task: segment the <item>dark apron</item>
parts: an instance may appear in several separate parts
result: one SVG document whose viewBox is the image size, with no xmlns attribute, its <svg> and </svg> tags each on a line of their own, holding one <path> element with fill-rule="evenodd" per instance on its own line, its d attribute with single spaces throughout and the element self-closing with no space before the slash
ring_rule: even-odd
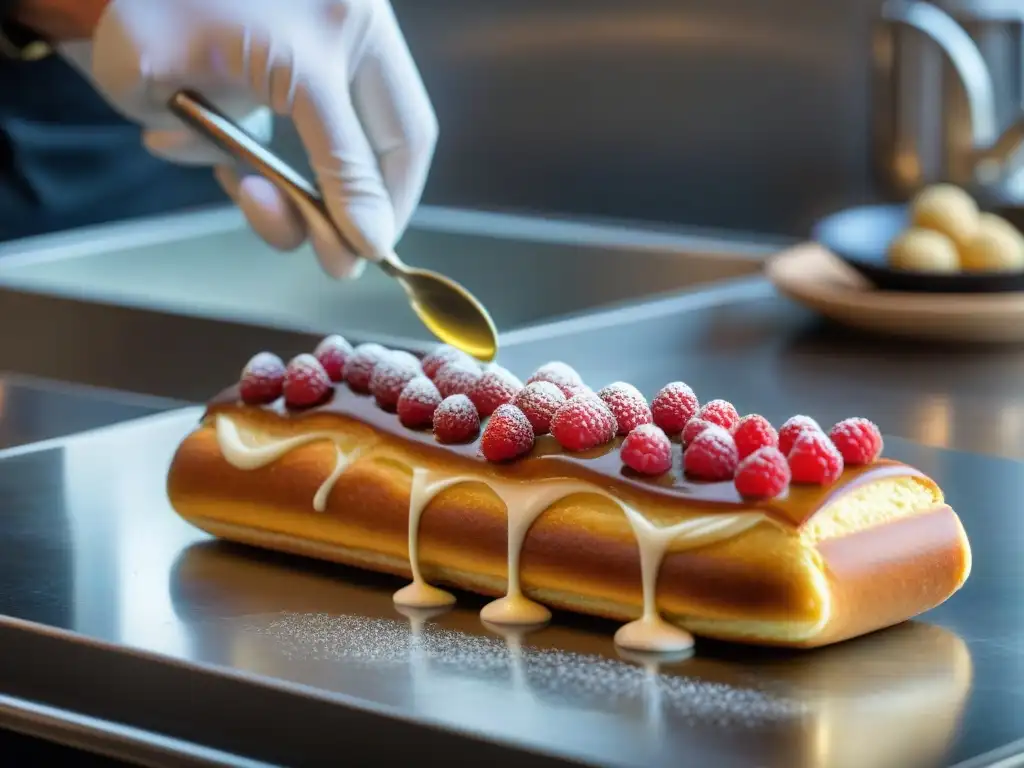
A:
<svg viewBox="0 0 1024 768">
<path fill-rule="evenodd" d="M 87 225 L 157 214 L 225 200 L 209 168 L 184 168 L 156 159 L 141 146 L 140 128 L 121 119 L 73 68 L 55 56 L 39 62 L 0 61 L 0 241 Z"/>
</svg>

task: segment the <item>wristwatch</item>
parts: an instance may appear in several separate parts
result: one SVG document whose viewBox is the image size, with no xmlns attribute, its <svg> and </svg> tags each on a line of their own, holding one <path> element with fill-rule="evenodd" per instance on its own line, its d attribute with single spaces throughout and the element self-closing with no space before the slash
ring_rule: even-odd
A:
<svg viewBox="0 0 1024 768">
<path fill-rule="evenodd" d="M 0 0 L 0 57 L 22 61 L 35 61 L 46 58 L 53 53 L 52 47 L 37 33 L 21 24 L 17 23 L 13 18 L 16 9 L 21 0 Z"/>
</svg>

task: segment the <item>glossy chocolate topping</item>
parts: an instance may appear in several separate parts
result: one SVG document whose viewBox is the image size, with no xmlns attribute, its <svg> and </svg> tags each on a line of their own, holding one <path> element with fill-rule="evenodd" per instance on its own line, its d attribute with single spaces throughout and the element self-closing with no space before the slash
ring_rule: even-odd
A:
<svg viewBox="0 0 1024 768">
<path fill-rule="evenodd" d="M 918 470 L 894 460 L 880 459 L 868 466 L 847 468 L 840 479 L 831 486 L 792 485 L 783 495 L 771 500 L 751 501 L 740 496 L 732 482 L 700 482 L 687 479 L 682 472 L 681 446 L 674 444 L 673 469 L 661 476 L 652 478 L 639 475 L 623 465 L 619 455 L 620 438 L 594 451 L 575 453 L 566 451 L 549 435 L 540 437 L 531 453 L 508 464 L 491 464 L 481 454 L 478 438 L 470 443 L 452 445 L 439 443 L 430 431 L 409 429 L 401 424 L 397 416 L 378 407 L 372 396 L 356 393 L 340 383 L 327 401 L 315 407 L 300 409 L 287 409 L 282 398 L 265 406 L 249 406 L 242 403 L 237 385 L 227 388 L 208 403 L 208 414 L 230 408 L 257 409 L 296 421 L 329 414 L 356 421 L 391 436 L 443 454 L 449 461 L 486 463 L 490 469 L 510 478 L 571 477 L 631 496 L 649 495 L 678 500 L 697 506 L 716 507 L 724 511 L 759 509 L 777 520 L 796 526 L 802 525 L 833 496 L 885 477 L 924 476 Z"/>
</svg>

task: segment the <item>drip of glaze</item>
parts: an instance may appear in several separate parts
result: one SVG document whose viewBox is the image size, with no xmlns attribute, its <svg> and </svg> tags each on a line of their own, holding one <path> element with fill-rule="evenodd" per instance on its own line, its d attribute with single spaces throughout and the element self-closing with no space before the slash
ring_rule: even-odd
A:
<svg viewBox="0 0 1024 768">
<path fill-rule="evenodd" d="M 394 594 L 395 604 L 407 608 L 427 609 L 447 607 L 456 601 L 452 594 L 428 584 L 421 573 L 418 542 L 421 516 L 433 498 L 447 488 L 466 482 L 481 483 L 490 488 L 506 506 L 508 525 L 508 583 L 506 595 L 484 606 L 480 618 L 495 625 L 534 626 L 547 622 L 551 611 L 524 595 L 520 580 L 520 554 L 530 528 L 539 516 L 554 503 L 572 494 L 589 493 L 609 499 L 620 507 L 632 529 L 638 544 L 642 580 L 643 608 L 639 618 L 621 627 L 615 636 L 615 643 L 625 649 L 649 652 L 677 652 L 690 650 L 694 637 L 663 619 L 657 609 L 657 578 L 668 546 L 683 543 L 690 549 L 733 537 L 765 520 L 765 514 L 758 512 L 706 515 L 664 527 L 655 526 L 640 513 L 602 488 L 580 481 L 565 479 L 525 482 L 486 480 L 471 476 L 450 476 L 414 467 L 410 492 L 408 547 L 412 582 Z M 321 440 L 331 440 L 339 452 L 335 468 L 318 490 L 313 502 L 325 505 L 332 486 L 358 454 L 344 454 L 338 445 L 336 436 L 318 431 L 259 446 L 246 446 L 233 422 L 221 414 L 216 422 L 219 445 L 227 461 L 239 469 L 259 469 L 302 445 Z"/>
<path fill-rule="evenodd" d="M 658 575 L 667 549 L 672 542 L 682 541 L 692 548 L 733 537 L 762 521 L 762 515 L 758 514 L 703 517 L 684 521 L 675 525 L 658 528 L 630 506 L 618 502 L 630 523 L 639 545 L 643 598 L 643 612 L 639 618 L 623 626 L 616 632 L 615 641 L 620 647 L 636 651 L 679 652 L 691 649 L 695 640 L 690 633 L 664 620 L 657 609 L 657 587 Z"/>
<path fill-rule="evenodd" d="M 216 428 L 219 446 L 226 460 L 233 466 L 242 470 L 255 470 L 272 463 L 298 447 L 317 441 L 326 440 L 334 443 L 337 458 L 334 470 L 321 485 L 314 496 L 313 503 L 314 511 L 325 512 L 327 500 L 333 487 L 344 471 L 358 456 L 358 451 L 345 455 L 333 434 L 322 432 L 313 432 L 258 446 L 249 446 L 244 443 L 234 422 L 223 416 L 218 416 L 216 420 Z"/>
<path fill-rule="evenodd" d="M 455 603 L 455 597 L 450 593 L 427 584 L 422 575 L 419 554 L 419 527 L 423 511 L 432 499 L 443 490 L 458 483 L 472 481 L 470 477 L 443 477 L 435 478 L 427 469 L 415 468 L 413 472 L 410 494 L 408 525 L 408 555 L 413 582 L 394 593 L 393 599 L 397 605 L 410 608 L 439 608 Z"/>
<path fill-rule="evenodd" d="M 340 447 L 335 442 L 336 454 L 336 460 L 334 470 L 318 489 L 313 500 L 314 511 L 323 513 L 326 509 L 327 501 L 334 486 L 347 467 L 358 458 L 359 452 L 355 451 L 348 454 L 343 453 Z"/>
<path fill-rule="evenodd" d="M 551 613 L 547 608 L 525 596 L 522 591 L 520 576 L 520 562 L 522 549 L 530 528 L 540 515 L 557 501 L 575 493 L 588 492 L 592 487 L 582 483 L 562 479 L 549 481 L 488 484 L 505 505 L 508 524 L 507 547 L 507 591 L 505 596 L 486 605 L 481 612 L 482 620 L 499 625 L 536 625 L 545 623 L 551 619 Z"/>
</svg>

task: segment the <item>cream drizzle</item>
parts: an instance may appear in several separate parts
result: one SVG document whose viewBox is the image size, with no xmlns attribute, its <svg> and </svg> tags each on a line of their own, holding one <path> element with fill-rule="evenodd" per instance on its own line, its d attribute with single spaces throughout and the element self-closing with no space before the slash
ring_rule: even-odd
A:
<svg viewBox="0 0 1024 768">
<path fill-rule="evenodd" d="M 614 502 L 622 510 L 636 537 L 641 567 L 643 607 L 640 617 L 617 630 L 614 640 L 620 647 L 637 651 L 678 652 L 692 648 L 693 636 L 663 619 L 657 607 L 657 578 L 669 545 L 682 543 L 687 548 L 701 547 L 736 536 L 766 519 L 761 512 L 704 515 L 665 527 L 656 526 L 636 510 L 596 485 L 576 480 L 560 479 L 527 482 L 494 480 L 468 475 L 451 475 L 413 467 L 408 520 L 408 549 L 412 582 L 394 594 L 396 604 L 411 608 L 440 608 L 455 602 L 453 594 L 428 584 L 422 575 L 419 552 L 419 529 L 423 513 L 433 498 L 446 489 L 462 483 L 482 483 L 492 490 L 505 504 L 508 528 L 507 579 L 506 595 L 485 605 L 480 618 L 496 625 L 530 626 L 550 620 L 550 610 L 524 595 L 520 579 L 520 557 L 526 537 L 535 520 L 555 502 L 575 494 L 595 494 Z M 258 446 L 246 445 L 233 421 L 221 414 L 216 417 L 217 439 L 225 459 L 238 469 L 253 470 L 270 464 L 300 446 L 324 439 L 333 442 L 338 453 L 334 470 L 317 491 L 313 502 L 315 510 L 323 512 L 332 488 L 344 471 L 359 456 L 358 452 L 343 452 L 336 435 L 326 432 L 313 432 Z"/>
<path fill-rule="evenodd" d="M 334 486 L 347 467 L 358 458 L 360 451 L 343 452 L 335 435 L 327 432 L 313 432 L 258 446 L 246 445 L 233 421 L 223 416 L 217 416 L 216 427 L 219 446 L 226 460 L 235 467 L 242 470 L 255 470 L 272 463 L 298 447 L 314 442 L 325 440 L 331 441 L 335 447 L 337 456 L 335 466 L 332 472 L 319 487 L 313 498 L 314 511 L 325 512 L 327 500 Z"/>
</svg>

